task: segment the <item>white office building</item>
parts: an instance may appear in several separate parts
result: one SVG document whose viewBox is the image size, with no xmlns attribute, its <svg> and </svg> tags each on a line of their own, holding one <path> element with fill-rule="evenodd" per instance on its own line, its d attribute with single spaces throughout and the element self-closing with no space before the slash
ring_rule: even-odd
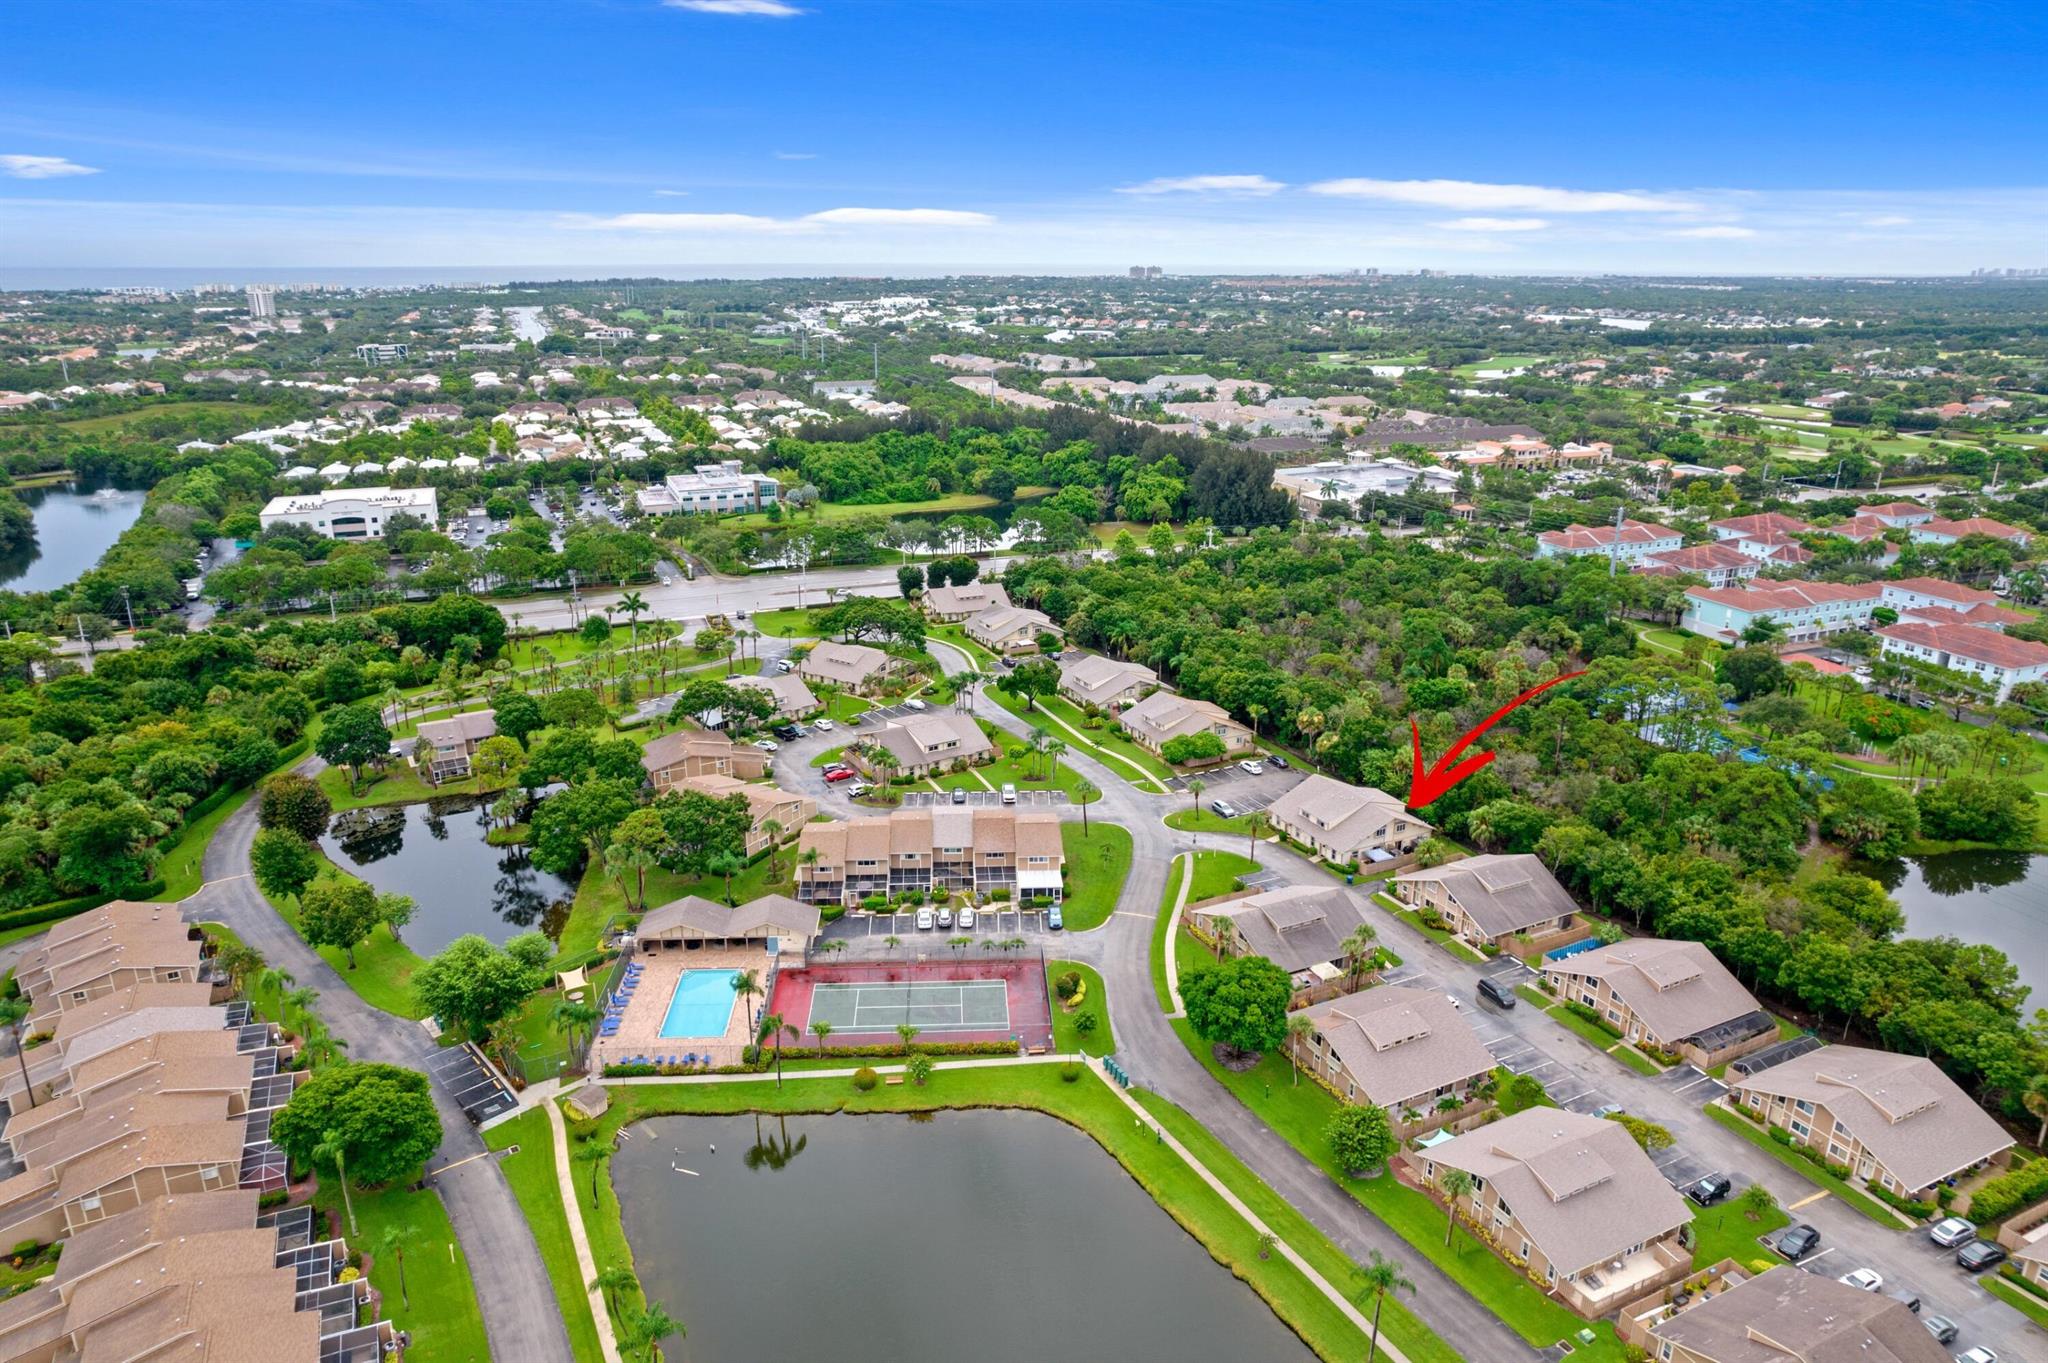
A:
<svg viewBox="0 0 2048 1363">
<path fill-rule="evenodd" d="M 332 489 L 310 494 L 289 494 L 272 499 L 259 515 L 263 529 L 290 524 L 303 525 L 330 539 L 359 540 L 382 538 L 385 526 L 394 515 L 407 514 L 418 518 L 430 526 L 438 525 L 438 507 L 435 489 L 429 487 L 413 488 L 368 487 Z"/>
<path fill-rule="evenodd" d="M 355 353 L 359 361 L 368 364 L 390 364 L 406 360 L 409 356 L 409 345 L 404 343 L 372 343 L 355 346 Z"/>
<path fill-rule="evenodd" d="M 696 466 L 694 473 L 669 475 L 662 484 L 641 490 L 637 495 L 641 510 L 650 514 L 751 512 L 763 510 L 779 501 L 779 482 L 769 475 L 745 472 L 740 460 L 730 460 Z"/>
<path fill-rule="evenodd" d="M 252 318 L 272 318 L 276 317 L 275 287 L 271 285 L 249 285 L 246 290 L 248 315 Z"/>
</svg>

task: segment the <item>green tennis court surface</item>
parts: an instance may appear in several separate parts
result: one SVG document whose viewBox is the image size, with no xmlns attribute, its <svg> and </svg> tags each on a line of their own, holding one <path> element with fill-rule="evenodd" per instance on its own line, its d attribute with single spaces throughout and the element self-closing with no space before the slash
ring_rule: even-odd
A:
<svg viewBox="0 0 2048 1363">
<path fill-rule="evenodd" d="M 1000 1031 L 1008 1028 L 1010 1019 L 1006 983 L 1000 979 L 914 983 L 820 983 L 813 986 L 807 1023 L 826 1021 L 838 1033 L 889 1032 L 905 1022 L 927 1032 L 958 1031 Z"/>
</svg>

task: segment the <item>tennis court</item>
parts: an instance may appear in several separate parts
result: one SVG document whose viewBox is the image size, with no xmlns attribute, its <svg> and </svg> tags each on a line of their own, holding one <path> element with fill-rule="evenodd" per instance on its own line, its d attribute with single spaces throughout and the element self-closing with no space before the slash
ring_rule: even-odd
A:
<svg viewBox="0 0 2048 1363">
<path fill-rule="evenodd" d="M 906 1023 L 924 1032 L 1007 1032 L 1010 1022 L 1007 981 L 1000 979 L 916 982 L 846 982 L 813 984 L 807 1025 L 823 1020 L 841 1034 L 889 1032 Z"/>
</svg>

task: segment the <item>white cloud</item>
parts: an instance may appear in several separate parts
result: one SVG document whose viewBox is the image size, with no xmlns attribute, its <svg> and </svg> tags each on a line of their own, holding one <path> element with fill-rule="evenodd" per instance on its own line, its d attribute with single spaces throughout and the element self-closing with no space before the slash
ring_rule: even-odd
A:
<svg viewBox="0 0 2048 1363">
<path fill-rule="evenodd" d="M 1753 238 L 1758 234 L 1754 229 L 1742 226 L 1722 224 L 1678 229 L 1669 234 L 1683 238 L 1717 240 L 1724 239 L 1731 240 Z"/>
<path fill-rule="evenodd" d="M 1285 184 L 1257 174 L 1209 174 L 1178 177 L 1162 177 L 1119 188 L 1117 192 L 1136 195 L 1158 195 L 1180 193 L 1237 195 L 1264 197 L 1286 188 Z"/>
<path fill-rule="evenodd" d="M 1909 225 L 1914 221 L 1909 217 L 1892 214 L 1871 216 L 1865 220 L 1864 225 L 1870 227 L 1892 227 Z"/>
<path fill-rule="evenodd" d="M 775 159 L 787 161 L 804 161 L 817 159 L 818 154 L 813 152 L 794 152 L 777 150 L 771 154 Z"/>
<path fill-rule="evenodd" d="M 735 213 L 683 213 L 635 212 L 605 216 L 574 214 L 562 216 L 563 225 L 579 229 L 682 234 L 717 233 L 746 234 L 803 234 L 828 226 L 895 227 L 981 227 L 993 225 L 997 219 L 979 212 L 923 208 L 900 209 L 847 207 L 820 211 L 792 219 Z"/>
<path fill-rule="evenodd" d="M 992 225 L 996 220 L 990 215 L 979 212 L 925 208 L 902 209 L 847 207 L 827 210 L 806 215 L 803 221 L 836 224 L 900 226 L 977 227 Z"/>
<path fill-rule="evenodd" d="M 1547 219 L 1528 217 L 1509 218 L 1499 217 L 1465 217 L 1435 224 L 1442 229 L 1469 232 L 1525 232 L 1542 230 L 1550 225 Z"/>
<path fill-rule="evenodd" d="M 1347 177 L 1308 185 L 1309 192 L 1326 196 L 1371 199 L 1465 211 L 1526 210 L 1555 213 L 1680 212 L 1693 210 L 1697 205 L 1678 199 L 1634 191 L 1588 191 L 1528 185 L 1483 183 L 1457 180 L 1385 180 Z"/>
<path fill-rule="evenodd" d="M 99 174 L 98 168 L 81 165 L 62 157 L 20 154 L 0 154 L 0 173 L 14 178 L 35 180 Z"/>
<path fill-rule="evenodd" d="M 806 14 L 808 10 L 777 0 L 663 0 L 667 6 L 707 14 L 746 17 L 775 18 L 791 18 Z"/>
<path fill-rule="evenodd" d="M 651 191 L 655 197 L 688 197 L 688 191 L 674 189 L 661 188 Z"/>
</svg>

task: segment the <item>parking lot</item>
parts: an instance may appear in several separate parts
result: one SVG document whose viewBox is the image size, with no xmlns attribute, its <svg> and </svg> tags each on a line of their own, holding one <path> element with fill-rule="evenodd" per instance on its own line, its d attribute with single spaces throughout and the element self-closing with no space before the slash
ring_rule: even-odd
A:
<svg viewBox="0 0 2048 1363">
<path fill-rule="evenodd" d="M 848 941 L 853 947 L 887 950 L 885 939 L 894 935 L 909 944 L 921 941 L 930 947 L 943 947 L 946 938 L 961 930 L 937 928 L 921 933 L 916 928 L 916 910 L 888 913 L 852 913 L 822 928 L 823 939 Z M 993 905 L 975 910 L 975 925 L 969 930 L 979 939 L 1035 936 L 1051 932 L 1045 925 L 1045 911 L 1011 906 Z"/>
<path fill-rule="evenodd" d="M 996 807 L 1002 803 L 1000 791 L 969 789 L 955 792 L 907 791 L 903 795 L 901 808 L 912 809 L 962 804 L 968 807 Z M 1013 803 L 1015 807 L 1064 807 L 1070 800 L 1064 791 L 1019 790 Z M 965 799 L 955 799 L 957 794 Z"/>
</svg>

